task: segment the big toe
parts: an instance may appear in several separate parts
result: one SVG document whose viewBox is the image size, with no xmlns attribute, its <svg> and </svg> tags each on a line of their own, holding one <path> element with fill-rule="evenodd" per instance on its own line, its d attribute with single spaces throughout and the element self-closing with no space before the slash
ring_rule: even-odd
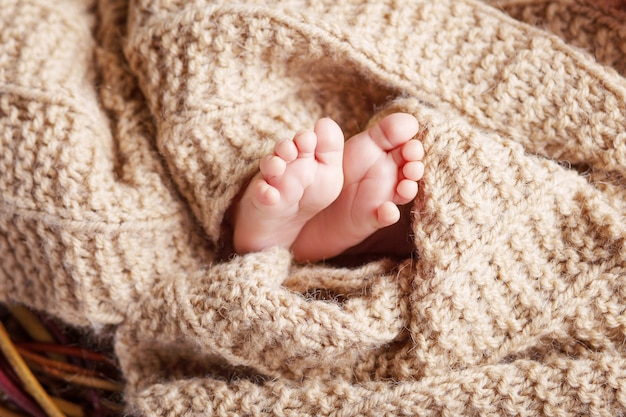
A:
<svg viewBox="0 0 626 417">
<path fill-rule="evenodd" d="M 390 150 L 405 143 L 414 137 L 419 132 L 419 123 L 415 117 L 406 113 L 394 113 L 385 117 L 371 128 L 370 134 L 376 143 L 384 150 Z"/>
<path fill-rule="evenodd" d="M 344 146 L 344 136 L 342 131 L 338 124 L 329 118 L 322 118 L 315 123 L 314 131 L 317 136 L 318 141 L 315 153 L 318 159 L 323 163 L 329 163 L 336 162 L 341 163 L 342 159 L 342 153 Z"/>
</svg>

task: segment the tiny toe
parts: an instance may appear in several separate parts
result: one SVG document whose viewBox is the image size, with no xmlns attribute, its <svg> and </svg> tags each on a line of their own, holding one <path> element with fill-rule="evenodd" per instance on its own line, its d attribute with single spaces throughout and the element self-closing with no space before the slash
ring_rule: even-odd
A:
<svg viewBox="0 0 626 417">
<path fill-rule="evenodd" d="M 402 168 L 402 172 L 405 178 L 409 180 L 416 181 L 420 180 L 423 177 L 425 168 L 423 162 L 419 161 L 410 161 L 405 164 Z"/>
<path fill-rule="evenodd" d="M 404 165 L 407 162 L 419 161 L 423 158 L 424 154 L 423 146 L 421 142 L 417 140 L 410 140 L 403 145 L 399 146 L 391 151 L 390 154 L 397 165 L 400 166 Z"/>
<path fill-rule="evenodd" d="M 280 194 L 278 190 L 270 185 L 262 179 L 258 179 L 254 185 L 254 201 L 263 205 L 268 206 L 272 206 L 276 204 L 280 201 Z"/>
<path fill-rule="evenodd" d="M 291 140 L 282 140 L 275 145 L 274 151 L 275 155 L 281 158 L 286 162 L 290 162 L 296 159 L 298 155 L 298 149 L 295 143 Z"/>
<path fill-rule="evenodd" d="M 402 148 L 402 155 L 405 160 L 410 161 L 418 161 L 423 159 L 424 155 L 424 151 L 422 142 L 418 140 L 409 140 Z"/>
<path fill-rule="evenodd" d="M 396 202 L 398 204 L 405 204 L 409 202 L 415 198 L 418 192 L 418 186 L 417 182 L 408 179 L 404 179 L 398 183 L 398 185 L 396 188 L 396 192 L 398 199 Z"/>
<path fill-rule="evenodd" d="M 297 133 L 294 138 L 293 142 L 294 142 L 298 152 L 298 156 L 300 157 L 312 155 L 314 153 L 317 143 L 317 137 L 315 133 L 311 131 L 306 130 Z"/>
<path fill-rule="evenodd" d="M 388 201 L 380 205 L 377 210 L 377 219 L 380 227 L 386 227 L 394 224 L 399 221 L 400 217 L 400 211 L 398 207 L 393 203 Z"/>
<path fill-rule="evenodd" d="M 281 175 L 285 172 L 287 163 L 284 159 L 278 156 L 274 155 L 267 155 L 261 159 L 260 166 L 260 170 L 264 178 L 269 179 Z"/>
</svg>

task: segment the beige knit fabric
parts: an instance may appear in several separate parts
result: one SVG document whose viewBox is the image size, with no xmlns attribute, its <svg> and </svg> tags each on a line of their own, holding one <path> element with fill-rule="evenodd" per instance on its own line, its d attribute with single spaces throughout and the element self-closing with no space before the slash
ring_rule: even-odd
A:
<svg viewBox="0 0 626 417">
<path fill-rule="evenodd" d="M 574 1 L 512 0 L 481 2 L 470 0 L 247 0 L 92 0 L 0 0 L 0 301 L 21 303 L 52 313 L 70 323 L 115 332 L 115 348 L 127 380 L 128 413 L 139 416 L 491 415 L 612 416 L 626 413 L 626 29 L 626 14 Z M 412 112 L 421 122 L 427 169 L 412 213 L 416 255 L 403 261 L 377 260 L 356 268 L 294 264 L 286 249 L 233 257 L 226 211 L 257 168 L 257 160 L 278 141 L 328 115 L 339 122 L 348 137 L 391 110 Z"/>
</svg>

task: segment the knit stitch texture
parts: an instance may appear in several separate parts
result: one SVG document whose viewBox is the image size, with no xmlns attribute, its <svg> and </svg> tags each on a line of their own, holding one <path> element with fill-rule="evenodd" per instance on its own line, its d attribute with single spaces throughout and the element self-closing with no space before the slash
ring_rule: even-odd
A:
<svg viewBox="0 0 626 417">
<path fill-rule="evenodd" d="M 71 324 L 115 332 L 115 349 L 127 382 L 128 414 L 139 416 L 260 415 L 297 416 L 453 416 L 618 416 L 626 411 L 626 13 L 572 0 L 283 0 L 91 0 L 0 0 L 0 301 L 20 303 L 51 313 Z M 227 211 L 274 143 L 328 115 L 338 122 L 348 137 L 391 111 L 409 112 L 420 120 L 426 170 L 412 213 L 415 256 L 401 261 L 375 260 L 355 268 L 295 264 L 286 249 L 272 249 L 243 256 L 232 255 Z"/>
</svg>

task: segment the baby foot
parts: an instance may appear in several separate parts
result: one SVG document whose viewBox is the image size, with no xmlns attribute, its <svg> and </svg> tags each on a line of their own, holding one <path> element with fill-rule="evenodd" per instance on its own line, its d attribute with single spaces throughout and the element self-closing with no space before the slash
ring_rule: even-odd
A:
<svg viewBox="0 0 626 417">
<path fill-rule="evenodd" d="M 234 244 L 235 251 L 240 254 L 262 250 L 272 246 L 291 247 L 305 223 L 335 200 L 341 191 L 343 182 L 342 159 L 344 143 L 343 133 L 337 124 L 330 119 L 320 119 L 315 126 L 314 131 L 302 131 L 296 134 L 292 141 L 288 140 L 277 143 L 273 154 L 267 155 L 261 160 L 260 170 L 245 191 L 235 211 Z"/>
<path fill-rule="evenodd" d="M 292 246 L 295 259 L 302 261 L 314 261 L 332 257 L 359 243 L 378 230 L 396 223 L 400 217 L 400 211 L 397 206 L 408 203 L 416 197 L 418 189 L 417 181 L 422 178 L 424 170 L 422 161 L 424 150 L 420 141 L 411 139 L 417 134 L 419 127 L 417 120 L 409 114 L 395 113 L 384 118 L 378 123 L 367 130 L 352 137 L 345 145 L 343 164 L 344 178 L 344 186 L 339 196 L 333 203 L 310 220 L 304 227 Z"/>
</svg>

